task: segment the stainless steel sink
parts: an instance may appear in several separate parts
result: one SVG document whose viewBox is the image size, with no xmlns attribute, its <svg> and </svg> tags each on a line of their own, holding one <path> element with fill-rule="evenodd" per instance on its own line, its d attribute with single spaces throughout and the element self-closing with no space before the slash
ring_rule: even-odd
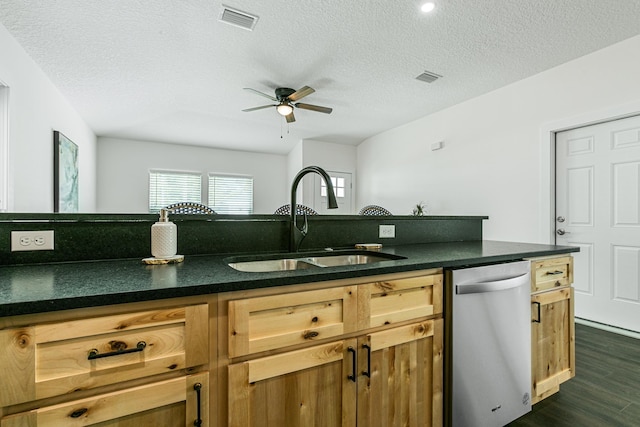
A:
<svg viewBox="0 0 640 427">
<path fill-rule="evenodd" d="M 267 272 L 293 270 L 302 270 L 312 268 L 320 268 L 318 266 L 308 263 L 300 259 L 275 259 L 271 260 L 260 260 L 228 263 L 229 266 L 239 271 L 248 272 Z"/>
<path fill-rule="evenodd" d="M 352 254 L 350 255 L 340 255 L 316 257 L 307 258 L 310 262 L 327 267 L 367 264 L 390 260 L 391 258 L 376 255 L 364 254 Z"/>
<path fill-rule="evenodd" d="M 389 254 L 360 251 L 356 252 L 350 251 L 347 253 L 336 254 L 335 252 L 329 253 L 319 253 L 311 254 L 297 258 L 292 257 L 292 254 L 288 254 L 281 258 L 274 258 L 274 256 L 268 256 L 272 259 L 256 259 L 256 257 L 242 258 L 232 258 L 227 260 L 227 264 L 231 267 L 239 271 L 248 272 L 267 272 L 300 270 L 346 266 L 361 265 L 391 260 L 404 259 L 404 257 Z"/>
</svg>

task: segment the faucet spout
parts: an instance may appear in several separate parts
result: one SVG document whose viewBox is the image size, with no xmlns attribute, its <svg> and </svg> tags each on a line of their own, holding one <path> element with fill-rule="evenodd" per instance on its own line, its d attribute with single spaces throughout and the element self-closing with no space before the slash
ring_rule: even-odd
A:
<svg viewBox="0 0 640 427">
<path fill-rule="evenodd" d="M 297 203 L 296 201 L 298 184 L 306 174 L 315 173 L 321 176 L 324 181 L 327 188 L 327 209 L 336 209 L 338 206 L 333 186 L 329 175 L 325 170 L 317 166 L 309 166 L 302 169 L 295 177 L 292 184 L 291 193 L 291 202 L 290 213 L 291 217 L 290 226 L 290 252 L 296 252 L 299 248 L 300 244 L 308 232 L 308 223 L 306 213 L 304 215 L 304 223 L 301 229 L 299 228 L 296 221 L 297 217 L 296 210 Z"/>
</svg>

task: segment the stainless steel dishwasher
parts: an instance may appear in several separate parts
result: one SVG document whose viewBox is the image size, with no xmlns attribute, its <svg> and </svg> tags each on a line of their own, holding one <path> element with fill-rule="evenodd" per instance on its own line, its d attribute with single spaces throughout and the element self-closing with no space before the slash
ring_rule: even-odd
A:
<svg viewBox="0 0 640 427">
<path fill-rule="evenodd" d="M 530 292 L 530 261 L 515 262 L 447 271 L 448 282 L 446 308 L 447 312 L 447 340 L 448 344 L 447 369 L 448 388 L 447 424 L 454 427 L 496 427 L 503 426 L 531 410 L 530 396 L 531 384 L 531 315 Z"/>
</svg>

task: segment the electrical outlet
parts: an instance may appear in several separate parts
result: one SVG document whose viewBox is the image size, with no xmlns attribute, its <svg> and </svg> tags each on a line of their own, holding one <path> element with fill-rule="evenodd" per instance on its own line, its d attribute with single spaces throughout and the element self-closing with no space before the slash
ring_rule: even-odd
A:
<svg viewBox="0 0 640 427">
<path fill-rule="evenodd" d="M 395 225 L 379 225 L 379 238 L 395 238 Z"/>
<path fill-rule="evenodd" d="M 20 251 L 31 251 L 50 250 L 54 250 L 54 230 L 45 230 L 41 231 L 11 231 L 11 252 Z"/>
</svg>

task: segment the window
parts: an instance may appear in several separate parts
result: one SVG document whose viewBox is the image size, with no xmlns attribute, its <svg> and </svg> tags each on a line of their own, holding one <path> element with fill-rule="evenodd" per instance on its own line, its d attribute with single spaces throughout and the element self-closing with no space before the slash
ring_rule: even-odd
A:
<svg viewBox="0 0 640 427">
<path fill-rule="evenodd" d="M 345 178 L 331 176 L 331 182 L 333 186 L 336 198 L 345 198 Z M 326 198 L 327 194 L 327 187 L 324 181 L 325 180 L 321 180 L 321 196 Z"/>
<path fill-rule="evenodd" d="M 209 184 L 208 205 L 218 213 L 223 214 L 251 214 L 253 211 L 253 178 L 248 176 L 226 175 L 221 175 L 209 174 Z"/>
<path fill-rule="evenodd" d="M 152 170 L 149 174 L 149 211 L 156 214 L 161 209 L 173 203 L 186 202 L 201 203 L 202 197 L 202 174 L 197 172 L 183 172 L 159 170 Z"/>
</svg>

